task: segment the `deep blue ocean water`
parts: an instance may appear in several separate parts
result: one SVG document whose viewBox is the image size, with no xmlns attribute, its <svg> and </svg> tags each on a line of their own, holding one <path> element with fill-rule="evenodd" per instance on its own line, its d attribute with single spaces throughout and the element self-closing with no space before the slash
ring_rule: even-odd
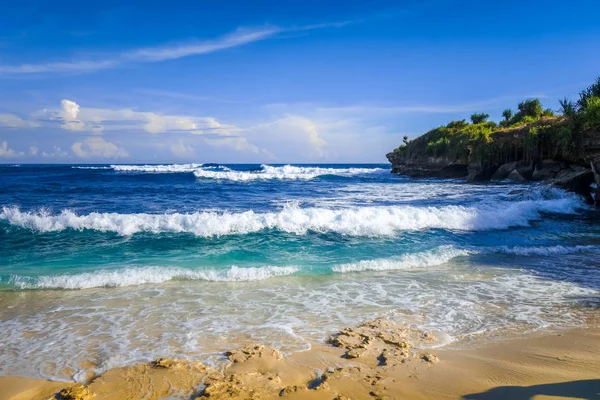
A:
<svg viewBox="0 0 600 400">
<path fill-rule="evenodd" d="M 78 379 L 57 372 L 57 359 L 79 371 L 82 360 L 93 360 L 98 370 L 158 356 L 214 357 L 236 339 L 271 342 L 285 351 L 296 351 L 324 337 L 324 332 L 371 317 L 386 316 L 437 332 L 449 342 L 476 335 L 564 327 L 582 323 L 586 311 L 597 309 L 600 290 L 600 213 L 574 195 L 541 185 L 500 182 L 474 185 L 455 180 L 413 179 L 390 174 L 389 165 L 190 165 L 0 165 L 0 344 L 5 351 L 0 358 L 0 373 Z"/>
</svg>

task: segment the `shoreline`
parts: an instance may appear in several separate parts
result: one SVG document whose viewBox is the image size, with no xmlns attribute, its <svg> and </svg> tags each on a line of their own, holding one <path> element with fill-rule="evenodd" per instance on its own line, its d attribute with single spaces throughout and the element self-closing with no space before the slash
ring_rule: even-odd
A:
<svg viewBox="0 0 600 400">
<path fill-rule="evenodd" d="M 195 361 L 165 358 L 149 363 L 113 368 L 95 377 L 90 377 L 86 385 L 7 376 L 0 377 L 0 398 L 8 400 L 43 399 L 104 399 L 137 398 L 156 399 L 178 395 L 182 398 L 274 399 L 280 397 L 292 399 L 461 399 L 529 399 L 536 395 L 594 398 L 600 393 L 600 328 L 593 318 L 586 328 L 576 328 L 559 332 L 534 332 L 524 336 L 492 341 L 459 349 L 425 348 L 426 344 L 435 340 L 431 333 L 404 327 L 384 319 L 376 319 L 351 328 L 346 328 L 331 336 L 328 344 L 313 343 L 310 350 L 294 353 L 286 357 L 270 346 L 247 344 L 225 353 L 231 363 L 220 371 Z"/>
</svg>

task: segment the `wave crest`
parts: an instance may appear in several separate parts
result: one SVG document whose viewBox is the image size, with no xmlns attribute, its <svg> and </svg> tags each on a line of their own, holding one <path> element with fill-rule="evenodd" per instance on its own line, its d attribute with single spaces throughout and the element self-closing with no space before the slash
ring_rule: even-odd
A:
<svg viewBox="0 0 600 400">
<path fill-rule="evenodd" d="M 529 225 L 531 221 L 542 219 L 542 213 L 573 214 L 583 205 L 577 198 L 567 197 L 553 200 L 510 202 L 492 205 L 466 207 L 460 206 L 426 207 L 402 206 L 359 207 L 340 209 L 316 208 L 300 208 L 294 205 L 287 206 L 277 212 L 256 213 L 252 211 L 237 213 L 204 211 L 187 214 L 176 213 L 168 214 L 144 214 L 92 213 L 80 216 L 68 209 L 55 216 L 45 210 L 34 212 L 23 212 L 15 207 L 2 207 L 0 218 L 12 225 L 41 232 L 62 231 L 68 229 L 113 232 L 126 236 L 141 232 L 162 233 L 189 233 L 202 237 L 253 233 L 268 229 L 302 235 L 310 231 L 322 233 L 331 232 L 351 236 L 393 236 L 400 232 L 433 229 L 476 231 L 502 229 Z"/>
<path fill-rule="evenodd" d="M 290 275 L 298 271 L 298 267 L 282 267 L 272 266 L 243 268 L 235 266 L 225 270 L 192 270 L 174 267 L 159 267 L 152 266 L 148 267 L 130 268 L 113 271 L 101 271 L 69 275 L 50 275 L 37 277 L 15 276 L 10 277 L 8 283 L 21 289 L 85 289 L 101 287 L 121 287 L 148 284 L 158 284 L 174 280 L 234 281 L 251 281 L 268 279 L 272 277 Z"/>
<path fill-rule="evenodd" d="M 228 169 L 221 171 L 211 171 L 204 169 L 198 169 L 194 171 L 194 175 L 198 178 L 235 181 L 239 182 L 259 180 L 310 180 L 320 176 L 332 175 L 339 176 L 351 176 L 376 172 L 385 170 L 378 168 L 334 168 L 312 167 L 302 167 L 289 165 L 281 166 L 277 166 L 261 165 L 261 170 L 253 171 L 239 171 Z"/>
<path fill-rule="evenodd" d="M 343 264 L 332 268 L 333 271 L 342 273 L 368 271 L 402 270 L 407 269 L 432 267 L 444 264 L 457 257 L 470 255 L 475 253 L 475 251 L 454 248 L 453 246 L 441 246 L 433 250 L 417 253 L 405 254 L 397 258 L 366 260 L 353 263 Z"/>
<path fill-rule="evenodd" d="M 175 173 L 192 172 L 201 167 L 204 164 L 191 163 L 193 164 L 180 164 L 158 165 L 112 165 L 109 167 L 116 171 L 121 172 L 136 172 L 159 173 Z"/>
</svg>

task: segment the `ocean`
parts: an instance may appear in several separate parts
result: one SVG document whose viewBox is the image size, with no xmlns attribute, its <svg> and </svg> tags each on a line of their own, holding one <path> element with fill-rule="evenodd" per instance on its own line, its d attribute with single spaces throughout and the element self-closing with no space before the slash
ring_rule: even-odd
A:
<svg viewBox="0 0 600 400">
<path fill-rule="evenodd" d="M 557 330 L 586 324 L 586 316 L 600 305 L 600 212 L 572 194 L 540 184 L 491 183 L 470 185 L 459 180 L 417 179 L 391 174 L 389 165 L 264 165 L 176 164 L 164 165 L 0 165 L 0 374 L 82 381 L 87 373 L 165 356 L 191 358 L 211 364 L 223 362 L 223 352 L 246 341 L 275 345 L 285 354 L 306 350 L 337 330 L 378 316 L 437 333 L 436 346 L 460 346 L 471 341 L 499 338 L 536 330 Z"/>
</svg>

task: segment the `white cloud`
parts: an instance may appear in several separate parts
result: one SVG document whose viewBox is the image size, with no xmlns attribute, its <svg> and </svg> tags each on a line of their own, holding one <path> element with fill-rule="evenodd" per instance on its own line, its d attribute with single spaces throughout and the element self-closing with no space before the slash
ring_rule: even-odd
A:
<svg viewBox="0 0 600 400">
<path fill-rule="evenodd" d="M 22 152 L 17 152 L 14 150 L 8 147 L 8 145 L 7 141 L 4 141 L 0 143 L 0 157 L 10 158 L 24 155 L 24 153 Z"/>
<path fill-rule="evenodd" d="M 79 142 L 75 142 L 70 149 L 79 157 L 84 158 L 94 157 L 101 158 L 110 158 L 112 159 L 128 157 L 130 155 L 124 149 L 119 147 L 112 143 L 107 141 L 101 137 L 94 136 L 96 137 L 90 137 Z"/>
<path fill-rule="evenodd" d="M 240 46 L 272 38 L 282 33 L 287 32 L 307 31 L 328 28 L 338 28 L 348 25 L 351 21 L 317 24 L 289 28 L 282 28 L 275 26 L 268 26 L 260 28 L 239 28 L 231 33 L 209 40 L 189 42 L 130 50 L 125 52 L 111 55 L 105 59 L 93 60 L 73 60 L 61 62 L 45 62 L 38 64 L 4 65 L 0 65 L 0 74 L 64 73 L 83 72 L 92 72 L 105 69 L 115 68 L 128 62 L 157 62 L 210 53 Z"/>
<path fill-rule="evenodd" d="M 327 142 L 321 135 L 319 131 L 322 128 L 315 121 L 303 116 L 288 114 L 271 122 L 259 124 L 243 130 L 244 133 L 255 143 L 259 146 L 278 156 L 282 161 L 287 161 L 293 159 L 298 159 L 298 157 L 313 159 L 317 160 L 323 158 L 326 154 Z"/>
<path fill-rule="evenodd" d="M 254 153 L 259 153 L 259 148 L 253 144 L 250 143 L 247 139 L 243 137 L 238 137 L 226 136 L 224 137 L 214 137 L 206 138 L 205 141 L 208 145 L 219 147 L 224 146 L 229 147 L 237 151 L 246 151 Z"/>
<path fill-rule="evenodd" d="M 79 61 L 57 62 L 50 62 L 38 64 L 23 64 L 14 66 L 8 65 L 0 65 L 0 74 L 29 74 L 36 73 L 59 72 L 91 72 L 103 69 L 112 68 L 119 64 L 116 60 L 100 60 L 96 61 Z"/>
<path fill-rule="evenodd" d="M 36 156 L 38 154 L 39 150 L 39 148 L 35 146 L 30 146 L 29 151 L 30 154 L 34 156 Z"/>
<path fill-rule="evenodd" d="M 174 155 L 178 157 L 188 157 L 193 155 L 194 153 L 194 148 L 190 145 L 186 144 L 181 140 L 174 144 L 171 144 L 170 149 L 173 155 Z"/>
<path fill-rule="evenodd" d="M 68 152 L 64 151 L 59 147 L 58 146 L 54 146 L 53 148 L 53 152 L 51 153 L 45 152 L 47 151 L 42 151 L 41 156 L 47 158 L 65 158 L 69 156 Z"/>
<path fill-rule="evenodd" d="M 21 118 L 13 114 L 0 114 L 0 124 L 9 127 L 21 128 L 32 127 L 38 127 L 39 123 L 32 121 L 28 121 Z"/>
<path fill-rule="evenodd" d="M 64 99 L 59 110 L 46 109 L 37 114 L 40 120 L 61 121 L 61 127 L 65 129 L 98 133 L 105 131 L 143 131 L 154 134 L 176 132 L 187 132 L 191 134 L 202 135 L 207 134 L 225 136 L 233 135 L 240 130 L 237 126 L 222 123 L 212 117 L 201 117 L 178 115 L 166 115 L 153 112 L 142 112 L 129 109 L 116 109 L 84 107 L 73 101 Z"/>
<path fill-rule="evenodd" d="M 80 107 L 76 102 L 65 99 L 61 100 L 61 107 L 60 116 L 63 120 L 63 124 L 62 126 L 64 129 L 76 131 L 81 131 L 85 129 L 85 125 L 82 121 L 78 120 L 78 118 Z"/>
<path fill-rule="evenodd" d="M 254 42 L 268 39 L 281 31 L 281 29 L 276 27 L 267 27 L 253 30 L 241 28 L 229 34 L 210 41 L 203 41 L 192 43 L 179 44 L 149 48 L 140 49 L 129 52 L 124 56 L 133 60 L 149 62 L 150 61 L 161 61 L 175 59 L 190 56 L 210 53 L 221 50 L 240 46 Z"/>
</svg>

